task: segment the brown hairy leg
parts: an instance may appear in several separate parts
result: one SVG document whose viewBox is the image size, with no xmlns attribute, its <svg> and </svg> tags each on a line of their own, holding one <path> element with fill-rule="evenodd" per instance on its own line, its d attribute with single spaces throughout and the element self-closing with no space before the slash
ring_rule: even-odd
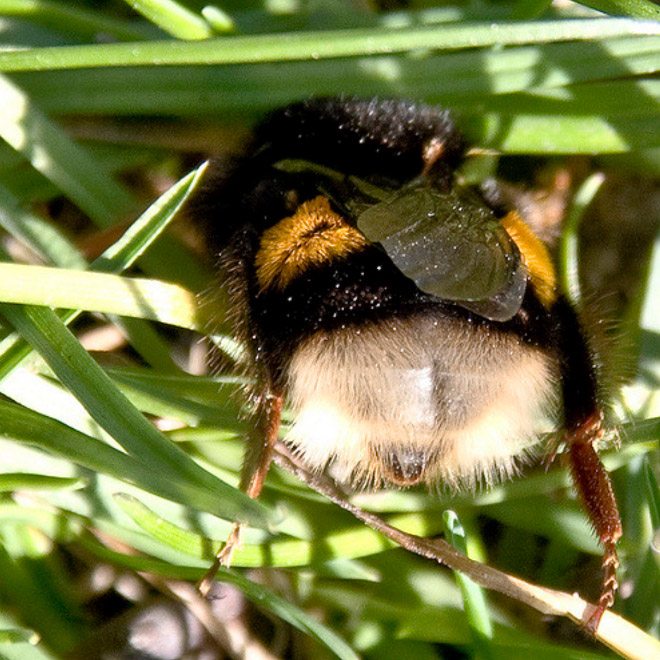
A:
<svg viewBox="0 0 660 660">
<path fill-rule="evenodd" d="M 240 489 L 253 499 L 257 498 L 260 494 L 272 460 L 274 446 L 277 439 L 280 426 L 283 403 L 283 396 L 269 392 L 261 397 L 258 412 L 252 429 L 249 435 L 241 474 Z M 201 596 L 207 596 L 217 573 L 220 567 L 228 568 L 231 564 L 234 551 L 240 546 L 242 531 L 244 523 L 235 521 L 226 542 L 218 552 L 212 565 L 197 585 Z"/>
<path fill-rule="evenodd" d="M 603 569 L 603 578 L 601 592 L 596 608 L 585 623 L 587 630 L 595 632 L 604 613 L 613 603 L 618 584 L 616 573 L 619 563 L 615 546 L 622 535 L 622 528 L 618 509 L 610 479 L 595 450 L 594 443 L 603 436 L 602 415 L 598 413 L 593 415 L 577 429 L 567 432 L 565 437 L 573 481 L 586 509 L 591 523 L 604 549 L 602 565 Z"/>
</svg>

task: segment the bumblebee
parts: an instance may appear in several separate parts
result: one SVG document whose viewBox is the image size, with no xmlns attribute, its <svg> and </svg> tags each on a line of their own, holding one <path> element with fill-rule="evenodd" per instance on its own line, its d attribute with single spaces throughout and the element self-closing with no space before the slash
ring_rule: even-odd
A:
<svg viewBox="0 0 660 660">
<path fill-rule="evenodd" d="M 594 355 L 576 312 L 558 289 L 554 267 L 545 246 L 515 211 L 457 180 L 455 171 L 465 155 L 465 144 L 447 112 L 402 101 L 334 98 L 315 98 L 276 110 L 258 125 L 248 149 L 202 192 L 194 213 L 203 219 L 219 259 L 219 273 L 232 298 L 235 330 L 250 352 L 257 412 L 247 446 L 241 487 L 252 497 L 259 496 L 270 463 L 285 401 L 295 418 L 284 441 L 307 467 L 318 471 L 329 469 L 336 479 L 360 487 L 431 485 L 470 486 L 511 476 L 522 459 L 539 444 L 537 422 L 546 413 L 558 419 L 577 491 L 604 549 L 602 593 L 590 626 L 594 627 L 612 602 L 616 588 L 616 545 L 622 530 L 610 481 L 593 447 L 604 431 Z M 238 525 L 219 559 L 227 565 L 238 539 Z"/>
</svg>

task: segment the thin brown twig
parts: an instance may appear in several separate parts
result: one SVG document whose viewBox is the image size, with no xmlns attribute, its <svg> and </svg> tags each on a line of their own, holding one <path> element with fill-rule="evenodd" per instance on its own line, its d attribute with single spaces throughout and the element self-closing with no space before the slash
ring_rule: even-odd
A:
<svg viewBox="0 0 660 660">
<path fill-rule="evenodd" d="M 370 527 L 409 551 L 444 565 L 467 576 L 483 588 L 496 591 L 523 603 L 547 615 L 568 617 L 582 627 L 597 607 L 578 596 L 538 586 L 468 558 L 442 539 L 427 539 L 404 532 L 392 526 L 376 515 L 366 511 L 351 503 L 330 479 L 322 474 L 311 473 L 303 466 L 297 463 L 281 444 L 272 459 L 280 466 Z M 633 660 L 660 660 L 660 642 L 618 615 L 607 610 L 593 636 L 626 659 Z"/>
</svg>

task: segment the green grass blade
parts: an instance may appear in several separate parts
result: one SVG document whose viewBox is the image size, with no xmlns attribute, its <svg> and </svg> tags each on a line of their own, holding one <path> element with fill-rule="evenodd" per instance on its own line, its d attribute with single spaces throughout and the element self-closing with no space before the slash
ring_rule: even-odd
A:
<svg viewBox="0 0 660 660">
<path fill-rule="evenodd" d="M 42 593 L 31 562 L 12 557 L 5 547 L 13 530 L 9 525 L 0 530 L 6 542 L 0 546 L 0 573 L 4 577 L 0 582 L 0 600 L 9 611 L 18 611 L 28 627 L 38 629 L 45 638 L 46 644 L 62 655 L 73 647 L 79 638 L 79 622 L 68 620 L 64 612 L 50 599 Z M 14 528 L 14 530 L 20 532 L 20 528 Z"/>
<path fill-rule="evenodd" d="M 5 77 L 0 77 L 0 136 L 17 151 L 30 161 L 35 168 L 59 186 L 71 200 L 91 216 L 109 223 L 126 212 L 133 205 L 130 197 L 96 161 L 81 147 L 73 142 L 35 106 L 19 87 Z"/>
<path fill-rule="evenodd" d="M 167 191 L 143 213 L 114 245 L 109 248 L 92 265 L 92 269 L 103 272 L 110 272 L 122 270 L 142 256 L 148 248 L 164 231 L 199 182 L 206 167 L 202 165 L 175 184 Z M 157 332 L 149 324 L 133 319 L 126 318 L 114 320 L 128 336 L 131 344 L 149 364 L 164 373 L 177 373 L 178 369 L 171 356 L 168 347 Z"/>
<path fill-rule="evenodd" d="M 95 222 L 101 226 L 107 226 L 126 214 L 133 205 L 132 198 L 95 159 L 82 147 L 68 138 L 65 133 L 46 117 L 16 85 L 6 78 L 0 78 L 0 136 L 32 163 L 33 167 L 53 182 Z M 177 244 L 165 241 L 159 254 L 145 255 L 144 266 L 157 272 L 169 273 L 173 270 L 172 264 L 176 264 L 184 271 L 184 281 L 200 283 L 201 279 L 198 264 Z"/>
<path fill-rule="evenodd" d="M 470 138 L 486 145 L 496 146 L 499 151 L 512 154 L 588 154 L 624 153 L 660 146 L 660 134 L 657 130 L 657 116 L 633 117 L 629 119 L 612 121 L 602 117 L 565 114 L 564 116 L 550 115 L 498 114 L 488 113 L 484 115 L 477 114 L 467 120 L 465 132 Z"/>
<path fill-rule="evenodd" d="M 254 118 L 272 107 L 313 94 L 333 93 L 338 90 L 365 95 L 383 93 L 403 95 L 459 106 L 465 100 L 491 104 L 498 95 L 519 91 L 539 92 L 583 81 L 593 81 L 656 72 L 660 66 L 660 38 L 655 37 L 604 38 L 597 42 L 563 42 L 496 49 L 450 52 L 418 58 L 378 57 L 277 64 L 277 87 L 264 97 L 262 89 L 272 87 L 274 72 L 270 65 L 153 67 L 45 72 L 18 75 L 18 79 L 41 106 L 52 112 L 177 115 L 214 117 L 219 113 L 231 119 Z M 643 103 L 645 95 L 638 92 L 621 100 L 630 108 Z M 509 108 L 497 107 L 498 111 L 514 111 L 521 98 L 510 98 Z M 585 89 L 584 96 L 588 102 L 589 90 Z M 608 97 L 604 91 L 599 101 Z M 584 101 L 579 112 L 584 113 Z"/>
<path fill-rule="evenodd" d="M 174 0 L 126 0 L 131 7 L 160 28 L 171 35 L 180 39 L 196 40 L 209 38 L 213 35 L 213 31 L 208 23 L 202 18 Z"/>
<path fill-rule="evenodd" d="M 0 0 L 0 16 L 13 16 L 58 29 L 67 34 L 75 33 L 84 38 L 95 38 L 100 33 L 104 33 L 117 39 L 130 40 L 154 37 L 153 31 L 144 26 L 113 18 L 94 10 L 71 6 L 70 3 L 45 0 Z"/>
<path fill-rule="evenodd" d="M 82 347 L 51 310 L 35 307 L 22 307 L 15 305 L 3 305 L 1 311 L 41 354 L 49 365 L 67 387 L 80 398 L 88 411 L 128 452 L 147 460 L 166 465 L 177 474 L 196 474 L 199 468 L 190 466 L 190 459 L 163 438 L 116 390 L 109 378 Z"/>
<path fill-rule="evenodd" d="M 356 559 L 378 554 L 397 546 L 376 531 L 349 520 L 345 525 L 322 532 L 322 523 L 318 522 L 314 530 L 313 540 L 284 537 L 276 538 L 253 544 L 247 542 L 237 549 L 232 562 L 233 566 L 252 568 L 268 566 L 286 568 L 318 566 L 337 559 Z M 209 550 L 218 548 L 222 541 L 208 538 L 168 521 L 134 497 L 123 493 L 117 493 L 114 499 L 121 509 L 152 538 L 180 553 L 188 559 L 209 560 Z M 427 514 L 414 514 L 393 515 L 387 522 L 410 534 L 429 535 L 441 532 L 439 517 L 433 513 Z"/>
<path fill-rule="evenodd" d="M 0 311 L 39 352 L 53 370 L 99 424 L 104 429 L 131 454 L 155 465 L 162 466 L 163 471 L 200 485 L 226 498 L 230 505 L 240 501 L 241 514 L 248 520 L 264 524 L 264 508 L 259 504 L 250 500 L 204 470 L 179 448 L 172 443 L 141 415 L 117 389 L 110 379 L 81 346 L 51 310 L 45 308 L 25 307 L 5 304 L 0 307 Z M 227 512 L 232 518 L 235 512 Z"/>
<path fill-rule="evenodd" d="M 177 373 L 179 369 L 170 353 L 170 348 L 155 328 L 143 320 L 134 318 L 123 318 L 119 317 L 111 319 L 127 339 L 132 348 L 137 352 L 146 363 L 155 369 L 164 373 Z"/>
<path fill-rule="evenodd" d="M 35 634 L 24 629 L 2 629 L 0 632 L 0 644 L 14 644 L 22 642 L 27 643 L 36 638 Z"/>
<path fill-rule="evenodd" d="M 457 101 L 461 107 L 469 110 L 479 108 L 491 112 L 508 113 L 517 108 L 520 114 L 537 115 L 554 115 L 559 118 L 569 115 L 598 116 L 612 121 L 629 118 L 641 118 L 656 115 L 660 104 L 660 81 L 653 79 L 599 80 L 596 77 L 587 82 L 566 80 L 570 85 L 540 85 L 523 93 L 499 94 L 491 96 L 487 101 L 481 100 L 480 105 L 474 100 L 465 99 Z"/>
<path fill-rule="evenodd" d="M 39 305 L 63 309 L 78 309 L 156 321 L 203 332 L 211 320 L 204 316 L 204 309 L 200 306 L 196 295 L 177 285 L 143 278 L 131 278 L 102 273 L 17 264 L 0 263 L 0 298 L 3 302 Z"/>
<path fill-rule="evenodd" d="M 156 374 L 151 371 L 151 377 L 126 373 L 122 370 L 112 369 L 107 372 L 118 383 L 121 390 L 139 409 L 152 415 L 177 419 L 195 428 L 199 426 L 215 427 L 225 435 L 243 435 L 246 429 L 246 425 L 241 409 L 236 400 L 238 392 L 243 390 L 244 382 L 223 383 L 215 379 L 206 379 L 178 374 L 174 375 Z"/>
<path fill-rule="evenodd" d="M 608 14 L 617 15 L 625 15 L 640 19 L 644 19 L 660 21 L 660 8 L 654 3 L 647 0 L 581 0 L 581 4 L 588 6 Z"/>
<path fill-rule="evenodd" d="M 483 589 L 461 573 L 455 571 L 454 575 L 461 591 L 468 624 L 472 632 L 476 654 L 481 660 L 492 660 L 493 656 L 490 640 L 493 636 L 493 628 L 488 609 L 487 601 Z M 464 530 L 455 512 L 447 510 L 443 514 L 443 519 L 448 542 L 464 554 L 468 555 L 467 541 Z"/>
<path fill-rule="evenodd" d="M 65 268 L 84 268 L 86 264 L 84 259 L 69 240 L 65 237 L 61 231 L 45 220 L 23 208 L 19 200 L 8 190 L 0 185 L 0 224 L 9 233 L 43 259 L 56 264 Z"/>
<path fill-rule="evenodd" d="M 660 487 L 651 467 L 648 460 L 644 460 L 644 469 L 647 487 L 647 492 L 651 522 L 653 529 L 660 530 Z"/>
<path fill-rule="evenodd" d="M 399 53 L 424 49 L 452 49 L 562 41 L 599 39 L 638 35 L 660 35 L 660 25 L 651 21 L 637 21 L 625 18 L 587 19 L 521 22 L 513 23 L 434 26 L 393 30 L 377 28 L 282 34 L 276 41 L 269 35 L 227 37 L 193 42 L 148 42 L 132 44 L 106 44 L 95 46 L 54 47 L 21 52 L 0 53 L 0 71 L 30 71 L 68 68 L 181 64 L 227 64 L 302 60 Z"/>
<path fill-rule="evenodd" d="M 83 179 L 80 167 L 84 167 L 86 183 L 84 192 L 77 188 L 71 195 L 87 212 L 108 222 L 118 210 L 108 208 L 110 197 L 106 196 L 106 203 L 103 203 L 103 193 L 120 195 L 122 191 L 118 184 L 113 184 L 109 175 L 100 171 L 82 149 L 73 143 L 29 103 L 28 99 L 21 91 L 6 80 L 0 79 L 0 96 L 4 94 L 8 104 L 5 113 L 6 122 L 0 121 L 0 133 L 15 148 L 28 157 L 38 170 L 41 162 L 44 172 L 56 180 L 61 172 L 67 176 L 67 186 L 75 179 L 79 184 Z M 129 320 L 120 323 L 135 349 L 152 365 L 166 372 L 176 372 L 176 367 L 164 343 L 155 331 L 146 324 Z M 22 137 L 25 123 L 29 125 L 37 124 L 36 133 L 41 139 L 41 144 L 24 146 Z M 183 185 L 171 192 L 173 196 L 179 194 L 184 200 L 186 195 L 185 187 L 190 181 L 186 181 Z M 163 227 L 173 214 L 163 213 Z M 182 199 L 175 200 L 173 205 L 174 211 L 180 207 Z M 89 204 L 89 195 L 95 201 L 93 206 Z M 57 183 L 64 183 L 61 175 Z M 28 109 L 19 111 L 22 105 Z M 81 198 L 81 193 L 90 194 Z M 77 166 L 71 167 L 72 161 Z M 158 213 L 158 206 L 153 212 Z M 146 244 L 151 242 L 145 238 Z M 126 205 L 129 199 L 126 195 Z"/>
<path fill-rule="evenodd" d="M 84 485 L 84 480 L 77 478 L 56 477 L 47 475 L 23 473 L 0 473 L 0 492 L 11 492 L 17 490 L 56 490 L 63 489 L 78 488 Z"/>
<path fill-rule="evenodd" d="M 596 173 L 587 178 L 574 197 L 571 208 L 564 221 L 559 250 L 560 275 L 562 292 L 577 309 L 581 308 L 582 298 L 579 276 L 578 251 L 578 232 L 581 220 L 586 209 L 600 188 L 605 178 L 602 173 Z"/>
<path fill-rule="evenodd" d="M 141 456 L 133 457 L 111 447 L 100 440 L 84 434 L 62 423 L 12 403 L 0 401 L 0 435 L 16 441 L 28 443 L 54 453 L 96 472 L 110 476 L 186 506 L 211 513 L 222 518 L 230 520 L 237 516 L 251 519 L 255 525 L 262 526 L 266 510 L 264 506 L 254 502 L 238 491 L 217 480 L 214 486 L 199 481 L 191 481 L 169 471 L 160 460 L 149 463 Z"/>
<path fill-rule="evenodd" d="M 92 263 L 91 267 L 97 271 L 117 272 L 131 266 L 162 233 L 198 183 L 204 171 L 204 165 L 184 177 L 167 191 L 141 215 L 117 242 Z M 86 263 L 75 249 L 55 231 L 40 232 L 42 221 L 29 215 L 25 219 L 16 206 L 18 202 L 9 196 L 7 217 L 4 222 L 18 225 L 19 237 L 28 232 L 28 243 L 31 239 L 33 224 L 40 228 L 39 238 L 35 239 L 37 249 L 41 248 L 57 264 L 62 266 L 71 261 L 77 267 L 82 267 Z M 183 309 L 184 327 L 194 326 L 197 314 L 194 296 L 179 289 L 172 289 L 174 299 L 187 299 L 179 304 L 170 299 L 166 309 L 157 310 L 163 305 L 157 300 L 152 300 L 149 308 L 156 314 L 151 320 L 169 318 L 173 309 L 175 317 Z M 32 348 L 19 338 L 11 336 L 0 342 L 0 379 L 4 378 L 30 354 Z M 37 294 L 52 289 L 45 272 L 39 275 L 35 271 L 33 280 L 25 285 L 35 296 L 30 300 L 36 304 L 43 304 L 43 297 Z M 72 279 L 65 278 L 64 286 L 71 294 L 80 283 L 75 274 L 69 273 Z M 132 309 L 140 317 L 139 309 L 144 311 L 143 297 L 139 303 L 131 293 L 126 299 L 133 300 Z M 62 317 L 66 324 L 78 316 L 76 311 L 64 313 Z M 21 288 L 17 281 L 8 280 L 6 284 L 6 291 L 16 291 L 15 286 Z M 99 301 L 103 296 L 102 292 L 93 288 L 91 298 Z M 158 355 L 154 356 L 166 370 L 172 365 L 171 359 L 163 364 Z M 105 311 L 122 313 L 121 305 Z M 56 241 L 47 242 L 51 234 L 55 234 Z M 64 271 L 55 270 L 56 277 L 61 277 Z M 79 309 L 78 304 L 72 305 L 68 304 L 64 306 Z M 31 223 L 25 230 L 24 219 Z M 163 289 L 158 284 L 157 289 L 162 293 Z M 139 292 L 138 297 L 142 296 L 144 292 Z M 18 216 L 11 213 L 18 212 Z"/>
<path fill-rule="evenodd" d="M 233 565 L 240 567 L 257 567 L 270 566 L 291 568 L 321 563 L 338 557 L 349 558 L 363 557 L 390 549 L 394 545 L 379 534 L 369 529 L 360 526 L 343 530 L 313 542 L 295 539 L 281 539 L 259 545 L 243 544 L 234 555 Z M 209 548 L 219 548 L 219 541 L 206 538 L 166 521 L 133 497 L 125 494 L 117 494 L 115 499 L 120 507 L 140 527 L 152 537 L 186 555 L 199 559 L 209 559 Z M 405 523 L 402 516 L 397 522 Z"/>
<path fill-rule="evenodd" d="M 137 261 L 163 232 L 173 219 L 202 179 L 207 167 L 207 163 L 203 163 L 173 185 L 154 202 L 148 208 L 124 233 L 121 238 L 110 247 L 97 259 L 91 265 L 92 269 L 99 272 L 115 273 L 124 270 Z"/>
<path fill-rule="evenodd" d="M 236 30 L 236 25 L 235 23 L 229 14 L 218 7 L 213 5 L 208 5 L 202 8 L 201 13 L 204 18 L 217 34 L 222 34 L 229 33 Z"/>
</svg>

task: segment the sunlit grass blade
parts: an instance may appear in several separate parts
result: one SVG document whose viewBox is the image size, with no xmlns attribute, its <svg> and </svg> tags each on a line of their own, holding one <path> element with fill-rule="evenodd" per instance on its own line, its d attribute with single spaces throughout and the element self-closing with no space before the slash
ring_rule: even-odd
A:
<svg viewBox="0 0 660 660">
<path fill-rule="evenodd" d="M 17 643 L 10 646 L 5 646 L 2 650 L 2 656 L 3 660 L 56 660 L 56 657 L 49 652 L 43 645 L 35 646 L 29 643 L 21 644 Z"/>
<path fill-rule="evenodd" d="M 155 201 L 149 207 L 123 234 L 121 238 L 112 245 L 98 258 L 91 265 L 91 269 L 100 272 L 120 272 L 128 267 L 141 257 L 149 247 L 163 232 L 173 219 L 202 179 L 206 170 L 207 163 L 203 163 L 172 186 Z"/>
<path fill-rule="evenodd" d="M 0 78 L 0 95 L 3 111 L 0 115 L 0 135 L 15 149 L 28 159 L 35 168 L 62 187 L 72 200 L 93 217 L 107 223 L 129 208 L 131 202 L 130 197 L 94 159 L 82 148 L 72 141 L 37 109 L 23 92 L 6 78 Z M 167 370 L 174 370 L 174 366 L 161 340 L 153 330 L 143 324 L 127 322 L 124 327 L 134 346 L 148 362 Z"/>
<path fill-rule="evenodd" d="M 221 8 L 214 5 L 208 5 L 202 8 L 201 13 L 204 18 L 217 34 L 222 34 L 232 32 L 236 29 L 236 24 L 228 13 L 222 10 Z"/>
<path fill-rule="evenodd" d="M 496 49 L 476 49 L 472 51 L 453 51 L 413 58 L 389 56 L 306 62 L 279 62 L 277 69 L 278 86 L 264 97 L 263 90 L 273 82 L 273 68 L 264 65 L 214 66 L 138 67 L 125 69 L 109 68 L 95 70 L 33 72 L 16 76 L 22 85 L 48 112 L 99 113 L 199 116 L 222 116 L 230 119 L 253 118 L 273 107 L 312 94 L 326 94 L 341 90 L 347 93 L 367 94 L 387 93 L 427 98 L 444 104 L 458 104 L 463 97 L 493 103 L 494 95 L 522 91 L 550 89 L 577 82 L 602 80 L 655 72 L 659 69 L 660 37 L 619 37 L 590 42 L 571 41 Z M 514 111 L 520 99 L 511 99 L 509 110 Z"/>
<path fill-rule="evenodd" d="M 23 629 L 2 629 L 0 632 L 0 644 L 13 644 L 21 642 L 29 643 L 33 639 L 35 638 L 35 634 Z"/>
<path fill-rule="evenodd" d="M 130 6 L 164 31 L 177 38 L 193 40 L 206 39 L 213 36 L 213 31 L 208 23 L 200 16 L 194 13 L 175 0 L 127 0 Z"/>
<path fill-rule="evenodd" d="M 484 590 L 461 573 L 456 572 L 455 577 L 461 590 L 467 620 L 472 632 L 475 651 L 482 660 L 490 660 L 494 657 L 489 640 L 493 638 L 493 629 Z M 446 511 L 443 516 L 448 542 L 464 554 L 468 554 L 465 532 L 455 512 L 451 511 Z"/>
<path fill-rule="evenodd" d="M 3 76 L 0 80 L 0 136 L 30 161 L 33 167 L 52 181 L 95 222 L 101 226 L 107 226 L 126 215 L 134 204 L 130 194 L 82 147 L 73 141 L 38 109 L 24 92 L 7 78 Z M 172 264 L 177 264 L 176 272 L 183 268 L 184 274 L 183 280 L 200 284 L 200 273 L 198 265 L 179 245 L 165 240 L 159 254 L 145 256 L 144 265 L 157 273 L 173 272 Z"/>
<path fill-rule="evenodd" d="M 27 527 L 40 531 L 50 539 L 57 542 L 66 543 L 77 537 L 81 532 L 82 527 L 81 520 L 52 509 L 38 508 L 28 505 L 17 504 L 13 502 L 0 503 L 0 522 Z"/>
<path fill-rule="evenodd" d="M 355 526 L 351 529 L 346 529 L 314 542 L 288 538 L 277 539 L 262 545 L 243 544 L 234 555 L 233 565 L 239 567 L 259 567 L 264 566 L 287 567 L 298 567 L 321 563 L 338 557 L 349 558 L 363 557 L 392 548 L 393 544 L 374 531 L 360 526 Z M 211 559 L 209 549 L 217 549 L 219 542 L 181 528 L 163 519 L 133 497 L 123 494 L 117 494 L 115 498 L 121 509 L 151 536 L 163 543 L 185 554 L 198 559 Z M 413 516 L 408 516 L 396 521 L 405 525 L 405 519 Z"/>
<path fill-rule="evenodd" d="M 167 464 L 178 473 L 181 465 L 191 470 L 188 457 L 172 446 L 118 393 L 107 376 L 75 339 L 51 310 L 43 308 L 2 305 L 2 312 L 41 354 L 63 383 L 80 396 L 81 400 L 91 414 L 130 452 L 145 459 Z"/>
<path fill-rule="evenodd" d="M 195 330 L 204 330 L 209 324 L 209 319 L 204 316 L 204 309 L 199 303 L 196 295 L 177 285 L 143 278 L 128 278 L 110 274 L 15 264 L 0 263 L 0 281 L 6 284 L 0 287 L 0 300 L 65 309 L 79 309 L 157 321 Z"/>
<path fill-rule="evenodd" d="M 657 130 L 657 117 L 650 114 L 646 116 L 620 120 L 596 116 L 573 115 L 568 112 L 561 116 L 553 115 L 498 114 L 492 113 L 476 114 L 467 120 L 466 132 L 470 137 L 482 143 L 496 146 L 499 151 L 512 154 L 589 154 L 625 153 L 660 146 L 660 137 Z"/>
<path fill-rule="evenodd" d="M 301 60 L 398 53 L 424 49 L 453 49 L 576 40 L 585 40 L 638 35 L 660 35 L 660 25 L 652 21 L 637 21 L 625 18 L 586 19 L 501 23 L 496 25 L 486 24 L 433 26 L 395 30 L 378 28 L 283 34 L 275 41 L 268 35 L 230 37 L 192 42 L 144 42 L 133 44 L 107 44 L 92 46 L 53 47 L 22 52 L 0 53 L 0 72 L 90 67 L 183 64 L 228 64 Z"/>
<path fill-rule="evenodd" d="M 0 612 L 0 629 L 5 637 L 1 643 L 0 650 L 3 660 L 56 660 L 55 656 L 50 653 L 40 641 L 38 633 L 19 623 L 6 611 Z"/>
<path fill-rule="evenodd" d="M 17 490 L 54 490 L 76 488 L 84 486 L 84 480 L 77 478 L 56 477 L 47 475 L 23 473 L 0 473 L 0 492 L 11 492 Z"/>
</svg>

